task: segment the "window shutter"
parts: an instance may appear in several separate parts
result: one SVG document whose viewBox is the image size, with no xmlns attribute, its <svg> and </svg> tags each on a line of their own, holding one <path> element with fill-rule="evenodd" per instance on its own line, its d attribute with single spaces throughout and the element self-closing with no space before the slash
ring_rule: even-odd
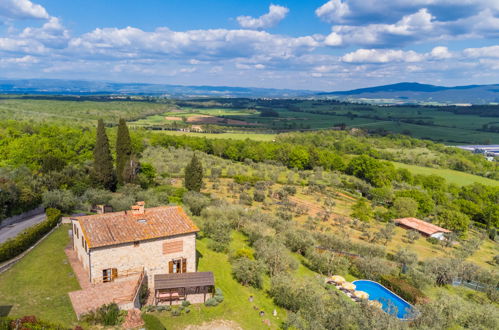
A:
<svg viewBox="0 0 499 330">
<path fill-rule="evenodd" d="M 187 272 L 186 267 L 187 267 L 187 263 L 186 258 L 182 258 L 182 273 L 186 273 Z"/>
<path fill-rule="evenodd" d="M 169 272 L 170 274 L 173 273 L 173 261 L 170 261 L 168 265 L 169 265 Z"/>
<path fill-rule="evenodd" d="M 117 268 L 112 268 L 112 280 L 113 280 L 118 277 L 118 273 Z"/>
</svg>

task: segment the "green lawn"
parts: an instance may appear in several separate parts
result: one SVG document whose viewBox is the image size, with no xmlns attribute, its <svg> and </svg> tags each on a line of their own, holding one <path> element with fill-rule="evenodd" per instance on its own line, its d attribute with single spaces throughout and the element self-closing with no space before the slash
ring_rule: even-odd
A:
<svg viewBox="0 0 499 330">
<path fill-rule="evenodd" d="M 247 139 L 259 141 L 272 141 L 276 138 L 277 134 L 269 134 L 247 133 L 222 133 L 218 134 L 214 133 L 196 133 L 192 132 L 170 131 L 160 131 L 161 134 L 176 135 L 183 135 L 197 137 L 204 137 L 210 139 L 226 139 L 243 140 Z"/>
<path fill-rule="evenodd" d="M 406 164 L 396 162 L 392 162 L 396 167 L 400 168 L 404 168 L 410 171 L 414 174 L 418 174 L 429 175 L 433 174 L 441 176 L 445 178 L 449 183 L 453 183 L 460 186 L 468 185 L 474 183 L 481 183 L 486 185 L 499 186 L 499 181 L 490 179 L 475 175 L 453 170 L 447 169 L 439 169 Z"/>
<path fill-rule="evenodd" d="M 243 329 L 260 329 L 264 328 L 263 319 L 269 319 L 272 324 L 272 328 L 278 328 L 286 317 L 286 311 L 274 305 L 272 299 L 265 291 L 243 286 L 233 279 L 231 272 L 231 266 L 228 260 L 227 254 L 214 252 L 207 247 L 208 239 L 197 240 L 197 250 L 200 257 L 198 264 L 198 271 L 213 271 L 215 279 L 215 285 L 223 291 L 224 297 L 224 302 L 215 307 L 207 307 L 203 305 L 197 305 L 191 306 L 191 313 L 175 317 L 171 316 L 169 312 L 157 312 L 153 314 L 158 317 L 167 329 L 181 329 L 190 324 L 199 324 L 215 320 L 231 320 L 237 322 Z M 233 234 L 233 240 L 231 244 L 231 249 L 238 249 L 247 245 L 243 235 L 237 232 Z M 265 311 L 265 317 L 259 317 L 259 310 Z M 272 313 L 275 308 L 278 313 L 278 317 L 273 317 Z M 252 304 L 248 300 L 251 295 L 255 298 Z M 253 306 L 257 307 L 256 311 Z"/>
<path fill-rule="evenodd" d="M 0 306 L 4 309 L 12 306 L 9 316 L 35 315 L 41 319 L 67 326 L 74 326 L 77 321 L 69 299 L 68 292 L 80 289 L 79 285 L 67 260 L 64 249 L 69 240 L 68 231 L 69 225 L 62 225 L 21 260 L 10 269 L 0 275 Z"/>
</svg>

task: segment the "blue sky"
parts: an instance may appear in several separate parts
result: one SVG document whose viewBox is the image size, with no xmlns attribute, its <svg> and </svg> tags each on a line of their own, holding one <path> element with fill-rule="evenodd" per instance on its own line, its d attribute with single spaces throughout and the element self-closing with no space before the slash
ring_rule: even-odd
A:
<svg viewBox="0 0 499 330">
<path fill-rule="evenodd" d="M 118 0 L 0 0 L 0 78 L 51 78 L 204 85 L 217 85 L 328 90 L 340 90 L 407 81 L 445 85 L 485 84 L 499 83 L 499 0 L 354 0 L 260 1 Z"/>
</svg>

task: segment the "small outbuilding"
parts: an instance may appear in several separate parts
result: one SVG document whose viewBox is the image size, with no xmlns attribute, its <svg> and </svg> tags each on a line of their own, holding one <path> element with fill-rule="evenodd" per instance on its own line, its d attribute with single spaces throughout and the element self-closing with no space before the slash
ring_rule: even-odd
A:
<svg viewBox="0 0 499 330">
<path fill-rule="evenodd" d="M 398 225 L 404 228 L 417 231 L 423 235 L 427 237 L 432 237 L 436 238 L 440 240 L 445 240 L 445 233 L 450 233 L 451 231 L 446 229 L 430 223 L 413 217 L 409 217 L 407 218 L 403 218 L 395 219 L 394 222 Z"/>
</svg>

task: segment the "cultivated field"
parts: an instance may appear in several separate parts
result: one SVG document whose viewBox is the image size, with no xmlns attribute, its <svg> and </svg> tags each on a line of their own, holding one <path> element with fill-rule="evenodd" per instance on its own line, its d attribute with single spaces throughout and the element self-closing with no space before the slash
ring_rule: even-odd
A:
<svg viewBox="0 0 499 330">
<path fill-rule="evenodd" d="M 495 186 L 499 186 L 499 181 L 490 179 L 483 177 L 471 174 L 464 172 L 447 169 L 443 169 L 426 167 L 395 162 L 392 163 L 398 168 L 404 168 L 408 170 L 413 174 L 434 175 L 438 175 L 446 179 L 448 183 L 452 183 L 461 186 L 468 185 L 474 183 L 479 183 L 487 185 Z"/>
</svg>

